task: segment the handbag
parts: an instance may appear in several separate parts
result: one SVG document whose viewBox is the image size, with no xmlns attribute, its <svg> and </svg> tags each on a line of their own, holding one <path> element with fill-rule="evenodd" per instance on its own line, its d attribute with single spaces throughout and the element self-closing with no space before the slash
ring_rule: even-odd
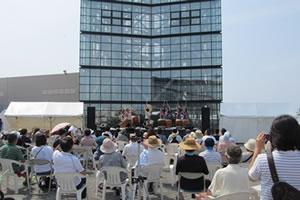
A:
<svg viewBox="0 0 300 200">
<path fill-rule="evenodd" d="M 300 191 L 296 189 L 296 188 L 285 182 L 281 182 L 278 177 L 274 162 L 274 159 L 271 151 L 269 152 L 267 152 L 267 158 L 271 175 L 272 179 L 274 183 L 271 190 L 272 195 L 274 200 L 299 200 L 300 198 Z"/>
</svg>

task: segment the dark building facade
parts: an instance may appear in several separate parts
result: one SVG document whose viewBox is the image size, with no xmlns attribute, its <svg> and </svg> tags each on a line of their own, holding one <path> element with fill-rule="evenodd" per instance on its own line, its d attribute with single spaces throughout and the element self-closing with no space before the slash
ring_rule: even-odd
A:
<svg viewBox="0 0 300 200">
<path fill-rule="evenodd" d="M 201 108 L 205 106 L 210 108 L 211 127 L 217 127 L 219 110 L 222 99 L 222 46 L 221 23 L 221 0 L 102 0 L 81 0 L 80 71 L 80 101 L 85 102 L 85 112 L 89 106 L 96 108 L 96 120 L 98 124 L 117 117 L 120 109 L 130 107 L 136 110 L 138 114 L 142 114 L 145 103 L 152 104 L 154 111 L 158 111 L 166 100 L 174 111 L 178 104 L 188 107 L 189 116 L 195 126 L 201 127 Z"/>
</svg>

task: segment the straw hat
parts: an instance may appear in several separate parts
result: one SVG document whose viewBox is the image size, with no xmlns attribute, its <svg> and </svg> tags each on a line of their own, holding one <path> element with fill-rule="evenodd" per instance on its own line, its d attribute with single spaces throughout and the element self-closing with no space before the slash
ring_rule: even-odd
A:
<svg viewBox="0 0 300 200">
<path fill-rule="evenodd" d="M 244 147 L 250 151 L 254 152 L 255 151 L 256 141 L 255 139 L 249 139 L 244 145 Z"/>
<path fill-rule="evenodd" d="M 188 138 L 186 138 L 185 141 L 181 142 L 179 145 L 182 149 L 187 150 L 199 150 L 201 148 L 200 144 L 197 143 L 194 138 L 190 137 Z"/>
<path fill-rule="evenodd" d="M 158 147 L 160 147 L 162 143 L 162 141 L 155 136 L 153 135 L 149 137 L 147 138 L 149 139 L 145 140 L 144 144 L 145 144 L 149 147 L 153 148 Z"/>
<path fill-rule="evenodd" d="M 105 138 L 107 139 L 104 139 L 103 143 L 100 148 L 100 150 L 104 153 L 111 153 L 116 151 L 117 149 L 117 144 L 116 144 L 109 138 Z"/>
</svg>

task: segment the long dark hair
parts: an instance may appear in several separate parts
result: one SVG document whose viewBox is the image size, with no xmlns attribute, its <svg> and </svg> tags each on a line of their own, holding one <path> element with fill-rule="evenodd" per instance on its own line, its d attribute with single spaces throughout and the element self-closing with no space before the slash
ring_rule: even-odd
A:
<svg viewBox="0 0 300 200">
<path fill-rule="evenodd" d="M 296 150 L 300 150 L 300 128 L 299 124 L 296 119 L 289 115 L 282 115 L 275 118 L 271 126 L 270 133 L 271 138 L 271 142 L 273 149 L 277 149 L 283 151 Z"/>
</svg>

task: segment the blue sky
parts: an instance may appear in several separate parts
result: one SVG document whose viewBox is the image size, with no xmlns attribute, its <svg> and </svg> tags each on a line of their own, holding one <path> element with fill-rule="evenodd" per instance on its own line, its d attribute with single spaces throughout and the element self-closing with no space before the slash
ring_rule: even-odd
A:
<svg viewBox="0 0 300 200">
<path fill-rule="evenodd" d="M 300 74 L 300 0 L 222 0 L 223 26 L 223 60 L 224 102 L 254 102 L 291 103 L 300 108 L 300 78 L 298 78 Z M 36 0 L 15 0 L 1 2 L 0 13 L 1 32 L 0 37 L 0 62 L 1 70 L 0 77 L 7 77 L 62 73 L 65 68 L 69 72 L 78 72 L 79 66 L 79 10 L 80 4 L 79 0 L 51 0 L 46 1 Z"/>
</svg>

